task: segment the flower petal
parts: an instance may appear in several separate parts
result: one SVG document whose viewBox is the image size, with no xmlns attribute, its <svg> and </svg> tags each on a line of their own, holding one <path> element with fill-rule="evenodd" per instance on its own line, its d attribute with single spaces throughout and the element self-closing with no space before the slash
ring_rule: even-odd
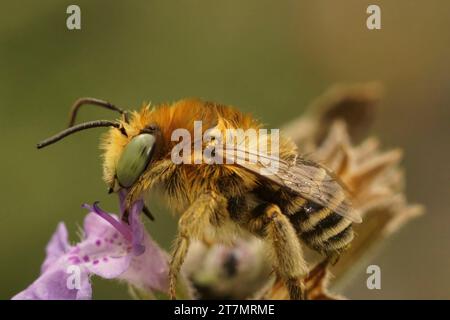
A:
<svg viewBox="0 0 450 320">
<path fill-rule="evenodd" d="M 41 274 L 45 272 L 48 268 L 51 265 L 59 258 L 63 255 L 70 249 L 70 245 L 68 239 L 68 233 L 65 224 L 61 222 L 59 223 L 55 232 L 52 236 L 49 242 L 46 247 L 46 257 L 44 262 L 41 267 Z"/>
<path fill-rule="evenodd" d="M 130 242 L 132 237 L 130 227 L 125 223 L 120 220 L 118 220 L 116 216 L 108 213 L 102 210 L 98 205 L 98 201 L 91 206 L 87 204 L 83 204 L 82 207 L 91 211 L 98 215 L 114 227 L 118 231 Z M 86 225 L 86 220 L 85 223 L 85 232 L 88 236 L 92 232 L 96 233 L 103 232 L 102 226 L 94 224 L 93 226 L 89 225 L 90 224 Z M 96 230 L 95 226 L 100 228 L 100 230 Z"/>
<path fill-rule="evenodd" d="M 92 212 L 85 217 L 84 227 L 86 234 L 86 238 L 73 249 L 69 258 L 85 266 L 91 272 L 104 278 L 110 279 L 118 276 L 124 272 L 129 266 L 131 258 L 130 254 L 132 249 L 132 243 L 127 239 L 111 224 L 96 213 Z M 121 223 L 114 214 L 109 216 L 117 222 Z"/>
<path fill-rule="evenodd" d="M 149 291 L 157 290 L 161 292 L 168 292 L 168 256 L 151 238 L 147 232 L 142 234 L 144 238 L 143 245 L 145 252 L 138 256 L 133 255 L 132 258 L 129 269 L 118 278 L 120 278 L 125 280 L 136 287 Z"/>
<path fill-rule="evenodd" d="M 141 199 L 132 206 L 130 215 L 129 220 L 132 232 L 132 246 L 133 254 L 137 256 L 143 254 L 145 250 L 144 242 L 144 238 L 145 232 L 144 226 L 140 220 L 140 214 L 142 211 L 144 203 Z"/>
<path fill-rule="evenodd" d="M 58 299 L 91 299 L 92 291 L 90 284 L 88 270 L 81 265 L 73 265 L 68 256 L 70 252 L 77 249 L 69 246 L 67 229 L 63 223 L 59 223 L 46 248 L 47 255 L 41 269 L 41 276 L 27 288 L 12 298 L 17 300 L 30 299 L 40 300 L 41 299 L 49 300 Z"/>
<path fill-rule="evenodd" d="M 119 201 L 120 210 L 121 218 L 122 218 L 125 212 L 125 206 L 127 193 L 126 189 L 120 189 L 118 193 Z"/>
<path fill-rule="evenodd" d="M 60 268 L 59 266 L 50 268 L 25 290 L 19 293 L 12 298 L 14 300 L 58 300 L 81 299 L 91 299 L 92 294 L 92 290 L 89 278 L 88 273 L 81 268 L 77 271 Z"/>
<path fill-rule="evenodd" d="M 130 210 L 129 220 L 130 224 L 124 222 L 115 215 L 109 214 L 99 208 L 96 202 L 93 206 L 84 205 L 84 207 L 93 210 L 86 217 L 84 223 L 85 238 L 75 246 L 68 245 L 67 229 L 63 223 L 59 224 L 47 247 L 47 257 L 43 265 L 41 276 L 26 289 L 14 297 L 14 299 L 90 299 L 92 294 L 89 276 L 95 274 L 107 279 L 116 278 L 127 280 L 136 287 L 146 290 L 156 290 L 167 293 L 168 285 L 168 256 L 151 239 L 140 220 L 140 213 L 144 205 L 143 201 L 136 201 Z"/>
</svg>

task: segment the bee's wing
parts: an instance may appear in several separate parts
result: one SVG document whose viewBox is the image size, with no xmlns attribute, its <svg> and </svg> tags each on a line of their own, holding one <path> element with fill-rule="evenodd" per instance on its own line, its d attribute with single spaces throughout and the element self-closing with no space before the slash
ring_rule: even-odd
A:
<svg viewBox="0 0 450 320">
<path fill-rule="evenodd" d="M 358 223 L 363 222 L 358 212 L 353 209 L 350 197 L 345 187 L 333 173 L 318 163 L 300 158 L 299 157 L 291 167 L 281 163 L 278 172 L 273 173 L 282 181 L 283 185 L 294 191 L 299 193 L 303 197 L 320 205 L 325 206 L 331 209 L 335 212 L 354 222 Z"/>
<path fill-rule="evenodd" d="M 260 154 L 254 151 L 236 146 L 231 148 L 227 146 L 224 150 L 224 154 L 225 158 L 237 159 L 237 164 L 257 174 L 262 174 L 268 179 L 297 193 L 306 199 L 325 207 L 329 208 L 338 214 L 356 223 L 363 222 L 358 212 L 352 208 L 350 197 L 345 187 L 334 174 L 321 165 L 315 162 L 301 158 L 298 158 L 291 163 L 273 156 L 265 154 Z M 270 161 L 278 161 L 278 166 L 274 167 L 270 167 Z M 250 156 L 256 157 L 257 161 L 248 161 Z"/>
</svg>

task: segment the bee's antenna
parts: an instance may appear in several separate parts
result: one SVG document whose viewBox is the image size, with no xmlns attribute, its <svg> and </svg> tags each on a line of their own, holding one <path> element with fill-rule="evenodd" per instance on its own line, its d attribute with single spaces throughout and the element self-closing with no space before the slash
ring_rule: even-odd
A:
<svg viewBox="0 0 450 320">
<path fill-rule="evenodd" d="M 76 132 L 92 128 L 101 127 L 114 127 L 120 130 L 122 134 L 127 135 L 124 129 L 120 123 L 107 120 L 94 120 L 96 121 L 91 121 L 72 126 L 47 139 L 44 140 L 37 144 L 38 149 L 45 147 L 54 143 L 62 139 L 67 136 L 72 134 Z"/>
<path fill-rule="evenodd" d="M 128 124 L 128 119 L 127 112 L 124 110 L 106 101 L 94 98 L 86 97 L 84 98 L 80 98 L 76 100 L 71 109 L 70 114 L 69 127 L 72 127 L 74 125 L 78 111 L 82 105 L 94 105 L 103 107 L 107 109 L 115 111 L 125 116 L 125 120 Z"/>
</svg>

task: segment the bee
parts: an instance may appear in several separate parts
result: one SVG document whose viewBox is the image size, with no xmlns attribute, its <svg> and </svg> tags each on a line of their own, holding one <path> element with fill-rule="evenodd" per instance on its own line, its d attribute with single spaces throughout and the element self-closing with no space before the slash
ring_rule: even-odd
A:
<svg viewBox="0 0 450 320">
<path fill-rule="evenodd" d="M 304 258 L 303 247 L 308 246 L 333 262 L 348 247 L 354 236 L 351 224 L 362 222 L 359 214 L 352 208 L 351 197 L 344 184 L 330 171 L 322 165 L 301 156 L 293 142 L 284 136 L 279 137 L 278 169 L 263 175 L 260 170 L 268 168 L 264 161 L 249 164 L 245 162 L 214 164 L 175 163 L 170 154 L 179 141 L 173 141 L 172 132 L 181 128 L 194 136 L 196 130 L 193 122 L 201 120 L 203 128 L 230 129 L 262 129 L 262 124 L 250 115 L 241 112 L 234 107 L 193 99 L 182 100 L 172 104 L 162 104 L 155 108 L 146 105 L 138 112 L 126 111 L 108 102 L 91 98 L 83 98 L 76 101 L 71 112 L 69 128 L 38 144 L 38 149 L 47 146 L 75 132 L 98 127 L 111 127 L 100 144 L 103 151 L 103 177 L 113 193 L 124 188 L 127 192 L 126 207 L 130 207 L 135 201 L 156 195 L 164 200 L 179 217 L 177 235 L 174 242 L 169 274 L 169 291 L 171 298 L 175 298 L 177 277 L 192 240 L 228 242 L 243 234 L 250 234 L 262 239 L 267 245 L 275 273 L 284 281 L 291 299 L 305 299 L 304 279 L 308 272 L 308 266 Z M 75 125 L 75 119 L 80 106 L 91 104 L 103 107 L 119 113 L 121 117 L 116 121 L 98 120 Z M 233 155 L 239 154 L 245 157 L 259 152 L 250 148 L 246 149 L 239 142 L 230 148 L 221 149 L 220 156 L 228 159 Z M 200 142 L 203 149 L 211 146 L 211 141 Z M 260 154 L 262 160 L 268 155 Z"/>
</svg>

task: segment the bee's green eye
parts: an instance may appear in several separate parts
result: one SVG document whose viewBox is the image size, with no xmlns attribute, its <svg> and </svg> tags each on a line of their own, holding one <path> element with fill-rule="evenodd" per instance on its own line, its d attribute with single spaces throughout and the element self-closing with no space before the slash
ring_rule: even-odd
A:
<svg viewBox="0 0 450 320">
<path fill-rule="evenodd" d="M 127 188 L 133 185 L 146 168 L 151 159 L 152 149 L 156 139 L 152 134 L 140 134 L 132 139 L 125 147 L 118 161 L 116 169 L 116 176 L 118 181 L 121 186 Z"/>
</svg>

